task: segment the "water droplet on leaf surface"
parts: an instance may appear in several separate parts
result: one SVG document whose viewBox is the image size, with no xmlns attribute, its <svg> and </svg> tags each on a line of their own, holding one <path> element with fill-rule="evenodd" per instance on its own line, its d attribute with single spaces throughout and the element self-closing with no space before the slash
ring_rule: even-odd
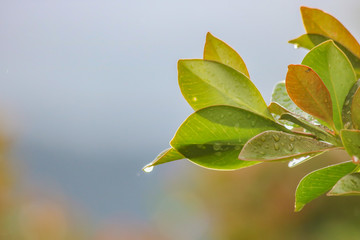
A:
<svg viewBox="0 0 360 240">
<path fill-rule="evenodd" d="M 280 148 L 280 147 L 278 143 L 274 143 L 274 148 L 277 152 Z"/>
<path fill-rule="evenodd" d="M 279 135 L 273 134 L 275 135 L 272 135 L 274 140 L 275 140 L 277 143 L 280 139 Z"/>
<path fill-rule="evenodd" d="M 300 158 L 295 158 L 288 163 L 288 167 L 291 167 L 289 168 L 293 167 L 310 158 L 309 154 L 308 156 L 298 157 Z"/>
</svg>

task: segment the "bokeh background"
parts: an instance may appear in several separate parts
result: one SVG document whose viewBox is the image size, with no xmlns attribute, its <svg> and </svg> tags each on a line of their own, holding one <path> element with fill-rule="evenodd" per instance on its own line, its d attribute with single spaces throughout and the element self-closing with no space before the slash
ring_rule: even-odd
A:
<svg viewBox="0 0 360 240">
<path fill-rule="evenodd" d="M 0 110 L 2 135 L 1 146 L 4 150 L 0 163 L 0 239 L 8 240 L 93 239 L 100 240 L 133 239 L 207 240 L 238 239 L 359 239 L 360 208 L 356 197 L 332 198 L 320 198 L 309 205 L 300 213 L 293 213 L 294 192 L 297 183 L 308 171 L 329 163 L 348 159 L 341 153 L 333 153 L 290 170 L 284 163 L 264 164 L 233 172 L 221 172 L 202 169 L 184 160 L 157 167 L 148 175 L 140 169 L 165 148 L 180 124 L 192 111 L 183 98 L 177 85 L 176 61 L 181 58 L 201 58 L 206 32 L 210 32 L 226 42 L 239 52 L 247 64 L 252 79 L 268 103 L 275 83 L 285 78 L 288 64 L 299 63 L 307 51 L 293 48 L 287 41 L 304 33 L 299 10 L 300 5 L 322 8 L 336 17 L 360 40 L 359 0 L 328 1 L 324 0 L 311 1 L 265 0 L 183 1 L 65 0 L 0 0 Z"/>
</svg>

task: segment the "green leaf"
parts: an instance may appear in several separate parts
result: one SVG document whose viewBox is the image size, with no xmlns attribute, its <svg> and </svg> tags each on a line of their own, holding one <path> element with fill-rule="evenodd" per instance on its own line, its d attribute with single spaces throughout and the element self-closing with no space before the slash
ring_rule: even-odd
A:
<svg viewBox="0 0 360 240">
<path fill-rule="evenodd" d="M 289 131 L 287 129 L 271 120 L 244 109 L 230 106 L 212 106 L 197 111 L 188 117 L 180 127 L 176 133 L 170 144 L 174 148 L 191 161 L 203 167 L 214 169 L 229 170 L 233 170 L 257 164 L 259 162 L 239 161 L 238 156 L 244 144 L 252 137 L 264 131 L 271 130 Z"/>
<path fill-rule="evenodd" d="M 359 122 L 358 123 L 356 128 L 358 128 L 360 122 L 357 121 L 358 118 L 360 121 L 360 114 L 358 108 L 360 104 L 356 102 L 359 101 L 360 93 L 358 90 L 360 86 L 360 80 L 358 80 L 353 86 L 349 92 L 345 100 L 345 102 L 342 111 L 342 119 L 344 124 L 344 128 L 346 129 L 350 129 L 354 128 L 353 124 L 352 115 L 354 115 L 355 121 Z M 355 95 L 357 95 L 355 98 L 354 104 L 353 105 L 353 100 Z M 352 106 L 354 110 L 354 113 L 352 113 Z M 355 99 L 357 98 L 358 100 Z"/>
<path fill-rule="evenodd" d="M 347 151 L 350 156 L 355 156 L 358 158 L 360 158 L 360 130 L 345 130 L 345 129 L 340 132 L 340 133 L 342 140 L 344 146 L 346 151 Z"/>
<path fill-rule="evenodd" d="M 286 113 L 281 115 L 280 119 L 282 120 L 286 120 L 292 122 L 297 125 L 305 129 L 309 132 L 313 134 L 318 138 L 322 140 L 333 144 L 336 146 L 342 146 L 341 140 L 337 137 L 328 132 L 326 132 L 328 131 L 320 126 L 317 126 L 311 123 L 304 119 L 302 119 L 292 114 L 291 114 Z"/>
<path fill-rule="evenodd" d="M 358 173 L 352 173 L 345 176 L 339 180 L 327 195 L 330 196 L 336 196 L 355 195 L 360 195 L 360 173 L 356 172 Z"/>
<path fill-rule="evenodd" d="M 247 68 L 244 61 L 243 60 L 237 52 L 224 42 L 219 39 L 215 37 L 209 32 L 208 32 L 206 36 L 206 41 L 203 55 L 205 60 L 210 60 L 218 62 L 231 67 L 237 70 L 245 75 L 249 78 L 250 78 Z"/>
<path fill-rule="evenodd" d="M 328 40 L 330 40 L 330 38 L 321 35 L 315 34 L 305 34 L 295 39 L 289 41 L 289 43 L 291 43 L 298 47 L 302 47 L 310 50 L 314 47 Z M 343 46 L 338 42 L 334 41 L 339 48 L 343 51 L 350 61 L 351 62 L 358 77 L 360 77 L 360 59 L 353 54 L 353 53 Z"/>
<path fill-rule="evenodd" d="M 343 105 L 346 97 L 351 88 L 356 81 L 356 76 L 353 67 L 344 53 L 335 45 L 333 41 L 329 40 L 312 49 L 305 57 L 302 64 L 308 66 L 314 70 L 320 77 L 329 91 L 331 97 L 333 109 L 333 119 L 336 132 L 340 131 L 343 127 L 342 117 L 341 114 Z"/>
<path fill-rule="evenodd" d="M 171 162 L 177 160 L 183 159 L 186 158 L 175 149 L 173 148 L 169 148 L 160 153 L 152 162 L 143 167 L 143 170 L 150 169 L 150 168 L 160 164 Z"/>
<path fill-rule="evenodd" d="M 283 160 L 289 160 L 300 157 L 305 156 L 309 156 L 333 149 L 335 149 L 333 145 L 323 142 L 321 142 L 313 138 L 300 135 L 296 135 L 283 132 L 275 131 L 267 131 L 257 135 L 248 141 L 244 146 L 240 153 L 239 158 L 240 160 L 251 161 L 257 160 L 258 161 Z"/>
<path fill-rule="evenodd" d="M 338 42 L 346 48 L 350 50 L 354 55 L 360 58 L 360 45 L 350 32 L 335 18 L 329 14 L 321 10 L 313 8 L 305 7 L 301 7 L 301 12 L 304 25 L 305 29 L 308 34 L 318 34 L 329 38 L 334 40 L 334 41 Z"/>
<path fill-rule="evenodd" d="M 304 111 L 314 116 L 319 119 L 323 120 L 331 126 L 333 126 L 332 113 L 332 104 L 330 94 L 328 90 L 318 75 L 310 68 L 306 66 L 302 65 L 289 65 L 285 85 L 290 98 L 292 99 L 294 103 Z"/>
<path fill-rule="evenodd" d="M 357 166 L 351 162 L 342 163 L 326 167 L 312 172 L 305 176 L 300 182 L 296 190 L 295 199 L 295 211 L 300 211 L 305 205 L 328 191 L 344 176 L 354 171 Z"/>
<path fill-rule="evenodd" d="M 178 62 L 179 80 L 180 88 L 185 98 L 195 111 L 196 110 L 206 107 L 216 105 L 229 105 L 243 108 L 252 111 L 268 118 L 273 119 L 267 108 L 266 104 L 260 93 L 253 83 L 243 74 L 230 67 L 223 64 L 211 61 L 201 60 L 181 60 Z"/>
<path fill-rule="evenodd" d="M 353 95 L 351 103 L 351 108 L 350 113 L 351 111 L 351 117 L 354 128 L 359 129 L 360 129 L 360 87 L 358 87 Z"/>
</svg>

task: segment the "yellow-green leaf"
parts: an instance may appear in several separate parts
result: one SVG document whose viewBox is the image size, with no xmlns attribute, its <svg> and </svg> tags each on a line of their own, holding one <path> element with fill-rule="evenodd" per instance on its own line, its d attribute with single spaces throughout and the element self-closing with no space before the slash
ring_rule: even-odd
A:
<svg viewBox="0 0 360 240">
<path fill-rule="evenodd" d="M 179 82 L 180 88 L 184 97 L 192 107 L 195 110 L 214 105 L 229 105 L 243 108 L 254 112 L 270 119 L 273 119 L 267 108 L 266 104 L 260 93 L 253 83 L 245 75 L 234 69 L 226 65 L 217 62 L 204 60 L 181 60 L 178 62 Z"/>
<path fill-rule="evenodd" d="M 143 167 L 143 170 L 147 170 L 157 165 L 165 163 L 170 162 L 177 160 L 183 159 L 185 158 L 183 155 L 173 148 L 169 148 L 160 153 L 152 162 Z"/>
<path fill-rule="evenodd" d="M 331 190 L 327 195 L 330 196 L 343 196 L 356 195 L 360 195 L 360 173 L 356 172 L 358 173 L 352 173 L 345 176 L 340 179 Z"/>
<path fill-rule="evenodd" d="M 206 36 L 206 41 L 204 49 L 204 52 L 203 56 L 205 60 L 210 60 L 219 62 L 229 66 L 237 70 L 245 75 L 249 78 L 250 78 L 247 68 L 244 61 L 238 53 L 228 45 L 226 43 L 215 37 L 209 32 L 208 32 Z"/>
</svg>

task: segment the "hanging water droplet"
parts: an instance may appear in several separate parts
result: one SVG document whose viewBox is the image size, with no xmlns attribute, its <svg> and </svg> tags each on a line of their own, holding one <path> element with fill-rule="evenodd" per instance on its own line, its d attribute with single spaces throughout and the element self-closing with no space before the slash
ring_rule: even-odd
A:
<svg viewBox="0 0 360 240">
<path fill-rule="evenodd" d="M 192 99 L 195 103 L 197 101 L 197 97 L 193 97 Z"/>
<path fill-rule="evenodd" d="M 215 143 L 213 146 L 213 148 L 215 151 L 219 151 L 221 149 L 221 145 L 219 143 Z"/>
<path fill-rule="evenodd" d="M 261 136 L 261 141 L 265 142 L 266 139 L 265 136 Z"/>
<path fill-rule="evenodd" d="M 295 166 L 305 161 L 310 158 L 309 154 L 308 156 L 298 157 L 300 158 L 295 158 L 288 163 L 288 167 L 290 167 L 290 168 Z"/>
<path fill-rule="evenodd" d="M 290 136 L 289 139 L 292 143 L 293 142 L 295 141 L 295 137 L 294 136 Z"/>
<path fill-rule="evenodd" d="M 143 170 L 144 172 L 149 173 L 153 171 L 154 166 L 147 166 L 149 167 L 144 167 Z"/>
<path fill-rule="evenodd" d="M 299 48 L 299 44 L 294 44 L 294 49 L 298 49 Z"/>
<path fill-rule="evenodd" d="M 275 140 L 277 143 L 280 139 L 279 135 L 273 134 L 275 135 L 272 135 L 274 140 Z"/>
<path fill-rule="evenodd" d="M 289 146 L 289 150 L 292 151 L 293 151 L 294 147 L 293 144 L 290 143 Z"/>
<path fill-rule="evenodd" d="M 274 148 L 277 152 L 280 148 L 280 147 L 278 143 L 274 143 Z"/>
<path fill-rule="evenodd" d="M 360 162 L 359 158 L 356 156 L 352 156 L 352 160 L 354 164 L 359 164 Z"/>
</svg>

